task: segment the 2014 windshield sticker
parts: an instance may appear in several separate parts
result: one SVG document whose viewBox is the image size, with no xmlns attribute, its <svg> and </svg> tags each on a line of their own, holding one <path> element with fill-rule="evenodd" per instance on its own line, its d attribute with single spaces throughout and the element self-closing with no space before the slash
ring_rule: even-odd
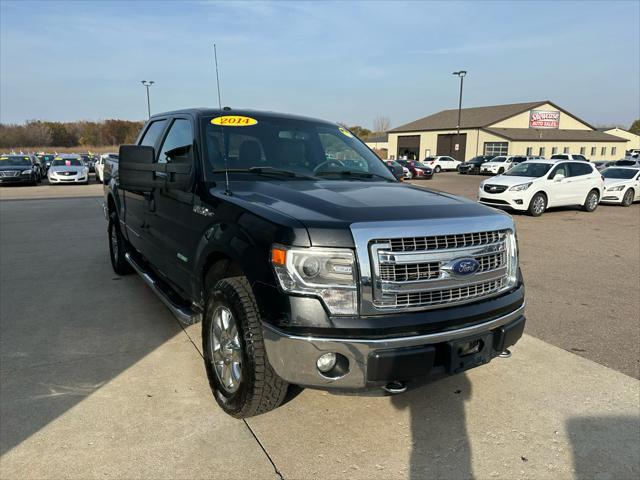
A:
<svg viewBox="0 0 640 480">
<path fill-rule="evenodd" d="M 228 115 L 214 118 L 211 120 L 211 124 L 224 126 L 237 127 L 242 127 L 255 125 L 259 122 L 255 119 L 250 117 L 234 115 Z"/>
<path fill-rule="evenodd" d="M 350 138 L 353 138 L 353 135 L 346 129 L 342 127 L 339 127 L 339 131 L 346 136 Z"/>
</svg>

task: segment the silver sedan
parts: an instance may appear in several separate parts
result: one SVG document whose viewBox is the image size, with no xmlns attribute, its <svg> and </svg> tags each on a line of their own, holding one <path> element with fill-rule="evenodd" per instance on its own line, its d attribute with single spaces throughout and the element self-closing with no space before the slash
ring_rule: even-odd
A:
<svg viewBox="0 0 640 480">
<path fill-rule="evenodd" d="M 48 171 L 47 176 L 50 184 L 75 183 L 89 184 L 89 168 L 78 155 L 63 155 L 55 157 Z"/>
</svg>

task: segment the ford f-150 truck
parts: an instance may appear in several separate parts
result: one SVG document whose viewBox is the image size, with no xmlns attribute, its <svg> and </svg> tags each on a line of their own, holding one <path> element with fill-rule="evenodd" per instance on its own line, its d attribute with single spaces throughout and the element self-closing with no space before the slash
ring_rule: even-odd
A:
<svg viewBox="0 0 640 480">
<path fill-rule="evenodd" d="M 118 275 L 136 271 L 182 323 L 189 324 L 202 320 L 204 362 L 212 390 L 219 405 L 230 415 L 241 418 L 267 412 L 282 403 L 290 385 L 338 391 L 396 394 L 444 375 L 456 374 L 486 363 L 504 352 L 521 337 L 524 327 L 524 287 L 519 268 L 515 226 L 509 215 L 466 199 L 398 182 L 380 159 L 349 131 L 336 124 L 308 118 L 256 111 L 224 109 L 191 109 L 155 115 L 147 122 L 134 145 L 121 145 L 118 162 L 110 162 L 105 175 L 105 202 L 111 263 Z"/>
</svg>

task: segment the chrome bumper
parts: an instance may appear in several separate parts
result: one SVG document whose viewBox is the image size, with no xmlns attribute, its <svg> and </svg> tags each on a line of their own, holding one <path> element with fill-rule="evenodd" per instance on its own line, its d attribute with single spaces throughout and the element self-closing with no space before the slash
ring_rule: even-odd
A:
<svg viewBox="0 0 640 480">
<path fill-rule="evenodd" d="M 504 316 L 483 323 L 460 329 L 416 336 L 385 339 L 361 340 L 289 335 L 269 325 L 263 325 L 263 333 L 268 359 L 277 374 L 289 383 L 305 386 L 344 390 L 363 389 L 368 388 L 367 375 L 367 365 L 370 354 L 377 350 L 430 345 L 463 338 L 484 333 L 508 324 L 524 316 L 524 303 L 520 308 Z M 328 352 L 340 353 L 348 359 L 349 363 L 348 373 L 338 378 L 329 378 L 322 375 L 316 368 L 316 362 L 319 356 Z"/>
</svg>

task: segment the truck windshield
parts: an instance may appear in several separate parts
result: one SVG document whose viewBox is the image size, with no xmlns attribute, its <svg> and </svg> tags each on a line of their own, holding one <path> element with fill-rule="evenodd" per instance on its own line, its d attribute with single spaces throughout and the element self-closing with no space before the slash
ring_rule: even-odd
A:
<svg viewBox="0 0 640 480">
<path fill-rule="evenodd" d="M 262 115 L 249 117 L 229 115 L 203 119 L 203 129 L 205 137 L 205 155 L 210 172 L 221 173 L 227 168 L 230 172 L 270 175 L 281 173 L 292 173 L 279 177 L 292 180 L 309 178 L 335 180 L 380 181 L 397 181 L 388 168 L 377 156 L 345 128 L 334 125 L 298 119 Z M 234 125 L 231 120 L 224 120 L 224 127 L 219 124 L 225 117 L 239 119 L 249 124 L 241 126 Z"/>
<path fill-rule="evenodd" d="M 517 165 L 503 175 L 508 176 L 535 177 L 542 177 L 548 172 L 552 165 L 545 163 L 536 163 L 524 162 Z"/>
</svg>

